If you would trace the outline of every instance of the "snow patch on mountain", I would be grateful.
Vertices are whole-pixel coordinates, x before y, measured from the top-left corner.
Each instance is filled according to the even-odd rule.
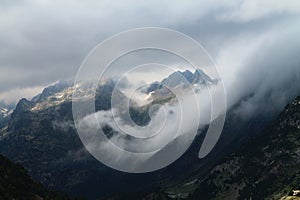
[[[0,118],[3,118],[7,116],[11,113],[8,109],[0,107]]]

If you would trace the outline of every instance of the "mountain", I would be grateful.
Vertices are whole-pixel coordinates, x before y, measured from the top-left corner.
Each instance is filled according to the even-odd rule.
[[[188,70],[186,70],[182,72],[181,71],[177,71],[171,74],[160,82],[156,82],[151,84],[146,91],[148,93],[161,89],[164,87],[173,88],[179,87],[182,89],[186,88],[190,86],[195,87],[203,87],[207,85],[216,84],[217,80],[216,79],[212,79],[200,69],[196,69],[194,73]]]
[[[24,166],[35,180],[39,180],[43,185],[53,189],[60,190],[72,195],[84,196],[90,199],[97,199],[109,196],[122,196],[126,193],[144,194],[153,191],[161,191],[162,195],[166,195],[164,187],[190,179],[200,179],[225,156],[233,152],[251,136],[256,134],[268,124],[272,117],[268,113],[267,117],[258,115],[246,120],[240,119],[233,110],[229,111],[221,137],[212,152],[204,159],[198,159],[198,152],[204,137],[205,130],[199,130],[196,139],[183,156],[171,165],[155,172],[144,174],[128,174],[111,169],[102,164],[90,155],[83,146],[78,136],[74,125],[72,111],[72,93],[75,87],[71,84],[57,83],[58,85],[50,86],[32,100],[20,100],[5,127],[0,130],[0,153]],[[143,107],[139,107],[132,103],[131,116],[138,124],[143,125],[150,121],[147,109],[152,104],[163,104],[172,101],[173,97],[166,95],[156,95]],[[96,88],[95,106],[97,111],[111,109],[111,96],[115,85],[115,81],[106,81]],[[87,83],[82,83],[83,85],[78,89],[80,94],[88,99],[92,99],[92,87]],[[202,83],[199,78],[200,72],[180,72],[192,83]],[[122,110],[123,100],[128,97],[121,91],[117,91],[118,106]],[[177,89],[185,90],[180,81],[175,84]],[[159,87],[150,92],[161,94],[161,89]],[[162,191],[156,189],[163,187]],[[176,75],[171,74],[168,78]]]
[[[67,82],[62,82],[44,89],[42,93],[31,100],[21,99],[16,106],[15,110],[11,115],[10,119],[0,131],[0,153],[24,166],[32,177],[48,187],[66,192],[73,195],[82,195],[92,199],[106,195],[134,190],[144,190],[141,188],[155,187],[159,182],[162,176],[161,172],[149,175],[134,175],[118,172],[105,166],[96,160],[86,151],[77,134],[73,120],[72,109],[72,94],[74,89],[73,85]],[[113,89],[115,85],[114,81],[109,80],[99,85],[96,92],[95,103],[96,111],[112,109],[110,104]],[[139,124],[146,124],[150,119],[147,111],[148,105],[143,112],[136,107],[131,107],[131,114],[134,120]],[[79,93],[87,99],[92,99],[92,87],[87,83],[82,83]],[[121,91],[117,91],[117,98],[120,99],[118,105],[124,105],[123,101],[127,98]],[[169,101],[170,99],[163,97],[163,99],[157,99],[153,102],[162,104]],[[140,181],[148,180],[147,184],[141,185]],[[102,190],[96,189],[101,186]]]
[[[265,130],[259,136],[252,139],[247,145],[230,157],[225,158],[224,162],[214,168],[207,180],[201,184],[198,190],[196,190],[195,195],[203,193],[203,185],[213,188],[217,188],[210,194],[215,194],[216,197],[220,196],[229,195],[237,196],[238,200],[252,197],[254,199],[278,199],[283,196],[288,194],[293,189],[299,189],[300,185],[300,101],[300,97],[297,98],[291,102],[273,123],[270,127]]]
[[[162,85],[165,85],[169,87],[175,87],[179,85],[184,85],[185,87],[189,84],[193,84],[191,85],[197,84],[201,85],[206,84],[212,84],[214,81],[200,69],[196,69],[194,73],[190,72],[192,71],[187,70],[183,72],[179,71],[175,72],[170,75],[165,79],[161,81]]]
[[[45,188],[40,184],[31,179],[24,168],[20,165],[13,163],[6,158],[0,155],[0,199],[12,199],[35,200],[53,200],[58,199],[63,200],[71,199],[66,196],[50,191]]]
[[[133,121],[137,124],[141,126],[145,126],[149,123],[151,119],[148,114],[150,106],[157,104],[162,105],[166,103],[172,103],[177,102],[175,96],[176,98],[176,93],[180,94],[184,94],[192,90],[195,92],[197,92],[207,86],[208,87],[214,84],[217,84],[218,80],[212,79],[201,70],[197,68],[194,73],[188,70],[182,71],[177,71],[171,74],[160,82],[157,81],[151,84],[147,88],[147,86],[140,88],[141,92],[147,94],[146,100],[150,100],[150,102],[145,105],[139,106],[132,106],[130,109],[130,114]]]
[[[41,102],[46,100],[50,97],[58,94],[62,92],[67,88],[71,87],[73,83],[70,81],[62,81],[48,87],[43,90],[41,94],[39,94],[31,99],[33,100],[31,101],[36,102]]]
[[[163,194],[166,199],[193,199],[197,200],[208,199],[242,199],[279,199],[283,200],[292,199],[300,199],[300,197],[293,196],[293,190],[296,191],[300,189],[300,96],[291,102],[277,118],[273,121],[269,127],[264,130],[258,135],[246,143],[238,150],[230,155],[224,157],[221,162],[212,168],[205,176],[200,178],[195,176],[189,180],[175,184],[172,186],[168,186],[162,190],[154,192]],[[146,196],[148,199],[151,194]]]
[[[71,95],[74,88],[65,84],[65,87],[52,87],[49,89],[45,89],[47,95],[41,95],[33,101],[25,99],[21,99],[14,110],[8,123],[6,123],[4,128],[0,130],[0,151],[2,154],[25,167],[33,178],[40,181],[43,185],[52,189],[61,190],[69,194],[77,196],[85,196],[90,199],[94,199],[109,194],[128,189],[128,187],[135,188],[139,187],[140,176],[132,176],[116,171],[105,166],[95,159],[86,151],[77,134],[73,120]],[[113,87],[113,83],[109,81],[98,87],[98,90],[105,92],[96,92],[96,110],[102,110],[109,109],[111,96]],[[81,94],[89,98],[91,88],[85,83],[85,87]],[[132,182],[132,185],[127,183]]]

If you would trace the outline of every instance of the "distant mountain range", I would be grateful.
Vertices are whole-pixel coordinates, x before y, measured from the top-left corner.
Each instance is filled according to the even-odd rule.
[[[197,159],[198,151],[204,137],[205,130],[200,130],[193,144],[181,158],[171,165],[156,172],[145,174],[128,174],[116,171],[105,166],[93,158],[84,148],[78,136],[74,125],[72,111],[72,94],[74,88],[72,82],[61,82],[44,89],[42,93],[38,95],[31,100],[21,99],[13,112],[0,120],[0,153],[12,160],[19,163],[25,167],[33,178],[40,181],[43,185],[53,189],[62,190],[67,193],[73,195],[85,196],[89,199],[96,199],[108,197],[115,199],[123,199],[128,196],[128,199],[188,199],[213,199],[224,198],[235,192],[242,198],[262,194],[258,188],[267,188],[267,186],[261,186],[258,177],[275,170],[280,167],[288,170],[286,178],[286,189],[280,186],[273,185],[263,195],[269,197],[277,192],[283,194],[292,188],[293,177],[298,176],[295,170],[298,166],[298,160],[293,157],[286,166],[282,164],[285,157],[281,155],[279,151],[267,152],[268,147],[275,150],[275,146],[282,147],[282,151],[286,152],[285,146],[289,146],[289,151],[298,154],[298,129],[293,128],[286,124],[285,119],[289,121],[294,119],[293,124],[298,123],[299,115],[299,104],[294,107],[286,107],[294,112],[284,111],[279,118],[274,120],[275,116],[265,115],[267,116],[256,115],[246,120],[239,118],[234,112],[238,104],[228,111],[227,117],[222,135],[213,151],[204,159]],[[147,108],[152,103],[169,103],[173,98],[168,87],[180,90],[188,90],[190,85],[196,92],[207,86],[211,86],[219,81],[212,79],[199,69],[194,72],[186,71],[173,73],[161,81],[156,82],[142,89],[144,93],[152,95],[150,103],[141,107],[132,104],[131,111],[131,116],[138,125],[145,125],[150,121]],[[95,103],[96,111],[111,109],[111,97],[115,84],[114,80],[109,80],[92,89],[88,83],[81,87],[81,94],[87,98],[92,98],[92,90],[96,89]],[[277,141],[276,136],[291,130],[291,139],[285,141],[284,137]],[[253,143],[255,137],[267,137],[266,144]],[[236,165],[246,171],[240,171],[235,175],[229,175]],[[267,167],[275,159],[274,169],[272,167],[266,171],[260,171],[259,168]],[[121,91],[117,91],[119,99],[128,98]],[[254,145],[258,149],[262,149],[269,145],[265,152],[253,150]],[[247,165],[253,165],[256,174],[252,175],[252,168],[248,170]],[[252,157],[260,160],[256,162],[246,161]],[[274,183],[283,185],[283,181],[277,179]],[[234,184],[245,186],[235,190]],[[258,156],[267,154],[272,158]],[[270,177],[266,175],[266,179],[261,180],[268,181]],[[282,172],[278,173],[278,177],[283,176]],[[272,121],[272,128],[267,128]],[[241,150],[240,146],[244,146],[245,150]],[[267,185],[273,184],[266,181]],[[276,130],[282,126],[282,130]],[[263,164],[263,160],[269,161]]]
[[[0,153],[21,164],[26,168],[33,177],[43,183],[45,186],[56,189],[62,189],[69,194],[78,195],[85,195],[91,198],[97,197],[123,191],[141,188],[139,181],[145,177],[150,180],[147,185],[152,187],[158,184],[159,177],[161,172],[151,176],[147,175],[143,176],[125,175],[103,165],[93,158],[84,148],[78,136],[74,125],[72,113],[72,96],[74,88],[72,82],[60,82],[44,89],[42,93],[36,96],[31,100],[21,99],[3,128],[0,132]],[[110,103],[115,84],[114,80],[108,80],[96,88],[95,106],[97,111],[102,110],[109,110],[111,107]],[[137,107],[132,107],[131,112],[132,117],[139,125],[144,125],[150,120],[147,110],[142,111]],[[81,83],[84,84],[80,88],[82,96],[88,99],[93,97],[91,96],[93,88],[87,83]],[[164,96],[152,100],[164,103],[170,100]],[[200,81],[198,72],[195,72],[194,83]],[[119,99],[126,98],[119,90]],[[97,189],[99,185],[104,189],[100,191]],[[185,76],[193,73],[183,72]],[[117,188],[113,186],[119,181]],[[190,81],[193,77],[187,77]],[[203,80],[198,82],[202,84]],[[123,188],[120,190],[121,184]],[[88,183],[89,187],[85,186]]]

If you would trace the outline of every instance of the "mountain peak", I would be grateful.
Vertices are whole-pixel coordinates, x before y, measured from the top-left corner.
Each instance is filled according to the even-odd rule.
[[[41,102],[45,100],[49,97],[57,93],[61,92],[65,89],[72,86],[74,84],[70,81],[60,81],[56,83],[45,88],[42,92],[42,93],[32,98],[32,101],[37,102]]]
[[[194,73],[193,74],[190,70],[186,70],[182,72],[181,71],[177,71],[173,73],[163,80],[161,83],[169,87],[175,87],[179,85],[180,84],[186,85],[189,84],[201,84],[199,85],[205,84],[209,84],[213,83],[213,80],[206,74],[200,69],[196,69]]]
[[[30,101],[25,98],[22,98],[18,103],[16,106],[15,111],[14,109],[13,115],[17,113],[24,112],[22,111],[30,110],[34,104],[34,103]]]

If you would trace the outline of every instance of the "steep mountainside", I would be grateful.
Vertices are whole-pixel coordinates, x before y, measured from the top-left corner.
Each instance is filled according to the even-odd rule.
[[[190,180],[164,189],[162,193],[166,196],[165,199],[194,199],[198,200],[217,199],[226,199],[230,200],[235,199],[300,199],[299,197],[287,197],[288,194],[292,195],[292,190],[300,189],[300,97],[298,97],[291,103],[290,103],[269,128],[265,129],[259,136],[253,138],[237,152],[226,157],[204,177],[200,179],[196,178]]]

